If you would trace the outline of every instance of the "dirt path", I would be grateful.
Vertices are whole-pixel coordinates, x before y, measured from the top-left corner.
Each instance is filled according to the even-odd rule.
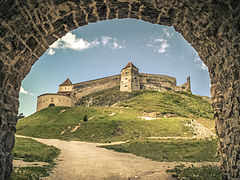
[[[49,177],[43,179],[74,180],[123,180],[127,179],[156,180],[172,180],[172,178],[166,173],[166,169],[171,169],[180,163],[172,162],[160,162],[152,161],[148,159],[141,157],[136,156],[128,153],[121,153],[106,149],[97,147],[104,144],[97,143],[93,143],[74,141],[65,141],[54,139],[49,139],[31,138],[48,145],[52,145],[62,150],[59,156],[56,161],[57,165],[52,172]],[[192,164],[196,166],[201,166],[202,163],[182,163],[189,167]]]

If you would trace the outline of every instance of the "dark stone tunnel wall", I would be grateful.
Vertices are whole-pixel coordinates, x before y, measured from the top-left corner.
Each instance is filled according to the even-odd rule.
[[[0,0],[0,113],[0,179],[9,179],[12,169],[12,162],[11,151],[14,145],[14,134],[16,130],[17,116],[19,103],[18,100],[21,82],[31,69],[31,67],[53,42],[64,35],[69,31],[88,24],[89,23],[109,19],[120,18],[130,18],[141,19],[147,22],[163,25],[172,26],[195,48],[201,58],[208,67],[211,80],[211,92],[216,122],[216,131],[220,139],[221,168],[223,179],[240,179],[240,173],[240,72],[240,4],[238,0],[199,0],[195,1],[191,0],[50,0]]]

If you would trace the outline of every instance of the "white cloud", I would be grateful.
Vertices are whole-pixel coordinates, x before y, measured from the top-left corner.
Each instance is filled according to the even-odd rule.
[[[194,62],[201,62],[201,60],[199,56],[198,55],[197,53],[194,58]]]
[[[127,48],[126,47],[124,44],[125,44],[126,40],[122,40],[124,41],[121,43],[116,39],[118,38],[114,38],[107,36],[102,36],[101,38],[101,42],[103,46],[106,46],[114,50],[117,49]]]
[[[95,47],[100,46],[100,45],[105,46],[111,49],[121,49],[125,47],[124,45],[120,44],[116,38],[114,38],[107,36],[102,36],[99,42],[99,39],[97,37],[95,40],[91,41],[84,40],[83,38],[78,38],[75,36],[77,35],[70,32],[66,34],[66,35],[59,39],[55,42],[48,48],[50,48],[48,52],[49,55],[54,55],[55,53],[54,49],[71,49],[80,51],[91,48]],[[122,42],[125,43],[125,40]]]
[[[194,58],[194,62],[198,63],[197,64],[197,68],[198,66],[201,70],[208,71],[208,68],[205,64],[200,58],[197,53]]]
[[[208,71],[208,67],[206,66],[204,62],[202,62],[201,65],[201,69],[204,70]]]
[[[29,91],[29,95],[34,96],[36,94],[34,94],[30,92]]]
[[[81,38],[77,38],[75,34],[73,34],[70,32],[66,34],[66,35],[59,39],[50,46],[51,49],[55,48],[58,49],[66,49],[81,50],[79,51],[86,49],[88,49],[89,48],[91,44],[87,41]]]
[[[49,49],[48,54],[50,55],[54,55],[55,53],[56,52],[52,49]]]
[[[151,47],[152,48],[159,53],[164,53],[166,52],[168,47],[170,47],[170,46],[167,41],[167,40],[160,37],[156,38],[154,40],[147,44],[147,47]]]
[[[163,30],[164,34],[168,37],[166,38],[171,38],[174,34],[169,32],[168,29],[169,28],[164,28]]]
[[[101,37],[103,46],[106,46],[112,38],[108,36],[103,36]]]
[[[25,90],[24,89],[21,85],[20,90],[21,95],[22,94],[26,94],[29,95],[34,96],[34,94]]]
[[[116,38],[115,37],[113,44],[112,42],[113,47],[111,48],[116,49],[120,49],[124,48],[124,46],[118,43]]]
[[[100,45],[100,41],[99,43],[98,39],[96,39],[90,43],[90,47],[94,47]]]
[[[20,87],[20,93],[24,94],[28,94],[29,93],[22,88],[24,87]]]

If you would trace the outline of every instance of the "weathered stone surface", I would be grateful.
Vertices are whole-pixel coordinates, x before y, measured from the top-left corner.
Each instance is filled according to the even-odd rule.
[[[47,49],[57,38],[61,37],[69,31],[83,25],[101,20],[117,18],[134,18],[158,24],[172,26],[195,48],[201,58],[208,67],[211,80],[211,91],[216,122],[216,131],[220,138],[221,168],[223,179],[240,179],[240,168],[239,155],[240,131],[239,127],[240,121],[240,38],[240,3],[236,0],[208,0],[204,1],[178,0],[88,0],[81,1],[77,0],[56,0],[52,1],[40,0],[0,0],[0,99],[0,179],[9,179],[12,167],[11,162],[11,144],[13,144],[14,125],[16,120],[12,117],[17,115],[18,103],[16,103],[21,82],[30,70],[32,65]],[[5,138],[7,132],[9,138]]]

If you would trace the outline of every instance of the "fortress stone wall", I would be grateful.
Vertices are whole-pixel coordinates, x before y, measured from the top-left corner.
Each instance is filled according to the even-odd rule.
[[[184,91],[187,92],[191,92],[191,88],[190,77],[188,77],[187,80],[187,82],[179,86],[177,86],[175,87],[175,91],[178,92]]]
[[[115,75],[113,76],[107,77],[94,80],[78,83],[74,84],[73,91],[74,91],[73,94],[75,100],[77,100],[89,94],[99,91],[111,88],[118,86],[119,86],[121,77],[120,75]]]
[[[176,86],[176,78],[175,78],[168,76],[164,75],[148,74],[144,73],[140,73],[139,75],[140,83],[140,89],[143,90],[154,90],[159,91],[174,90]]]
[[[46,108],[50,106],[62,106],[73,107],[74,105],[73,100],[70,96],[58,94],[52,94],[48,93],[50,94],[45,94],[38,96],[37,105],[37,111],[41,110],[42,109]]]
[[[130,62],[121,70],[121,74],[107,77],[73,84],[69,79],[65,80],[62,84],[59,85],[59,89],[58,93],[54,94],[43,94],[38,97],[37,106],[37,111],[49,107],[50,105],[59,106],[66,106],[73,107],[78,100],[83,97],[89,94],[119,86],[120,86],[120,91],[125,91],[130,92],[143,90],[166,91],[174,91],[181,92],[179,91],[191,92],[190,77],[188,79],[186,83],[180,86],[176,86],[176,78],[164,75],[152,74],[142,73],[138,73],[138,68]]]

